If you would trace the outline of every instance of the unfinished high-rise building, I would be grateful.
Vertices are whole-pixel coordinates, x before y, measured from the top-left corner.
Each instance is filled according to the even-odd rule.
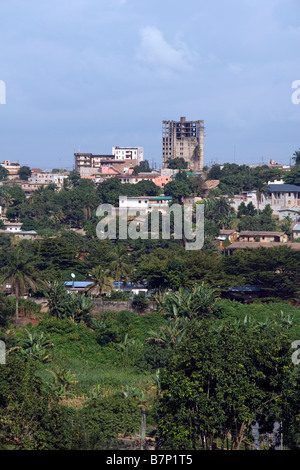
[[[177,158],[182,158],[187,162],[190,169],[194,171],[203,171],[203,156],[204,134],[204,120],[191,121],[187,121],[185,117],[181,117],[179,121],[163,121],[162,128],[162,136],[163,168],[167,168],[168,164],[168,161]]]

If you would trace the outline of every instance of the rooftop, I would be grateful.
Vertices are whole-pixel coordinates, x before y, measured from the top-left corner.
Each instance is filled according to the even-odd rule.
[[[300,243],[289,243],[269,242],[234,242],[228,247],[230,250],[241,249],[245,249],[249,248],[253,249],[258,248],[270,248],[275,247],[288,246],[293,249],[298,250],[300,250]]]
[[[233,229],[221,229],[220,231],[220,235],[229,235],[233,233],[237,233],[237,230]]]
[[[300,187],[299,185],[289,184],[269,184],[268,187],[271,192],[300,192]]]
[[[241,236],[279,236],[279,237],[285,235],[285,233],[284,232],[270,231],[242,231],[238,234]]]

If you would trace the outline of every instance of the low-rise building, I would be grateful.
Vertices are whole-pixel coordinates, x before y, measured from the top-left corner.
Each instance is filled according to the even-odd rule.
[[[261,242],[265,243],[276,242],[285,243],[289,240],[288,239],[287,235],[283,232],[267,231],[241,231],[238,235],[238,241],[241,242]]]
[[[270,193],[270,205],[275,215],[278,215],[280,220],[287,216],[287,215],[296,221],[299,219],[300,203],[300,186],[291,184],[269,184],[268,188]]]
[[[218,241],[220,249],[224,249],[224,243],[226,239],[228,239],[230,243],[234,243],[238,238],[238,233],[236,230],[232,229],[221,229],[219,234],[220,235],[216,237],[217,242]]]
[[[118,179],[120,179],[121,183],[125,183],[136,184],[141,181],[150,181],[152,182],[159,187],[163,187],[171,181],[171,176],[166,175],[162,175],[158,172],[150,172],[148,173],[140,173],[136,175],[130,174],[126,174],[117,176]]]
[[[292,230],[293,236],[292,234],[293,239],[295,239],[300,238],[300,223],[296,223],[292,229]]]
[[[94,173],[97,168],[100,173],[100,169],[104,167],[109,167],[114,165],[114,167],[119,169],[121,173],[127,173],[131,169],[138,165],[138,158],[131,158],[128,154],[125,159],[118,158],[114,155],[94,155],[91,153],[74,153],[75,161],[75,170],[82,176],[89,176]]]
[[[291,243],[289,242],[285,243],[275,242],[243,242],[237,241],[233,243],[226,249],[226,250],[228,254],[233,254],[236,250],[240,250],[263,248],[269,248],[283,246],[288,246],[295,250],[300,250],[300,243],[295,242]]]
[[[149,214],[153,209],[157,209],[163,211],[168,207],[170,202],[172,201],[172,197],[166,196],[143,196],[139,197],[119,197],[119,209],[132,209],[145,211]]]
[[[32,175],[28,180],[29,183],[35,183],[46,186],[52,183],[55,184],[60,190],[63,186],[64,182],[64,180],[68,178],[70,172],[61,173],[57,173],[45,172],[43,171],[38,173],[32,174]]]

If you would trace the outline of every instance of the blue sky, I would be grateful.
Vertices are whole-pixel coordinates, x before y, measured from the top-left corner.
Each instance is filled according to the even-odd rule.
[[[184,0],[39,0],[0,0],[0,79],[6,83],[6,105],[0,105],[0,159],[18,160],[22,164],[47,169],[58,167],[72,168],[74,151],[110,154],[112,146],[142,146],[149,161],[161,164],[161,135],[162,119],[178,120],[183,115],[189,120],[203,119],[205,123],[204,164],[231,162],[255,164],[274,158],[278,163],[289,163],[294,151],[300,147],[300,106],[291,103],[292,81],[300,79],[300,0]]]

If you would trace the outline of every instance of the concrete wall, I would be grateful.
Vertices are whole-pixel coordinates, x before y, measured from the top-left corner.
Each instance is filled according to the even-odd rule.
[[[116,311],[120,311],[125,310],[135,311],[133,307],[132,306],[132,302],[130,301],[104,301],[100,299],[95,299],[93,307],[91,313],[91,315],[96,315],[100,313],[104,310]],[[155,310],[155,305],[153,304],[149,304],[149,307],[142,313],[147,313],[151,312]]]

